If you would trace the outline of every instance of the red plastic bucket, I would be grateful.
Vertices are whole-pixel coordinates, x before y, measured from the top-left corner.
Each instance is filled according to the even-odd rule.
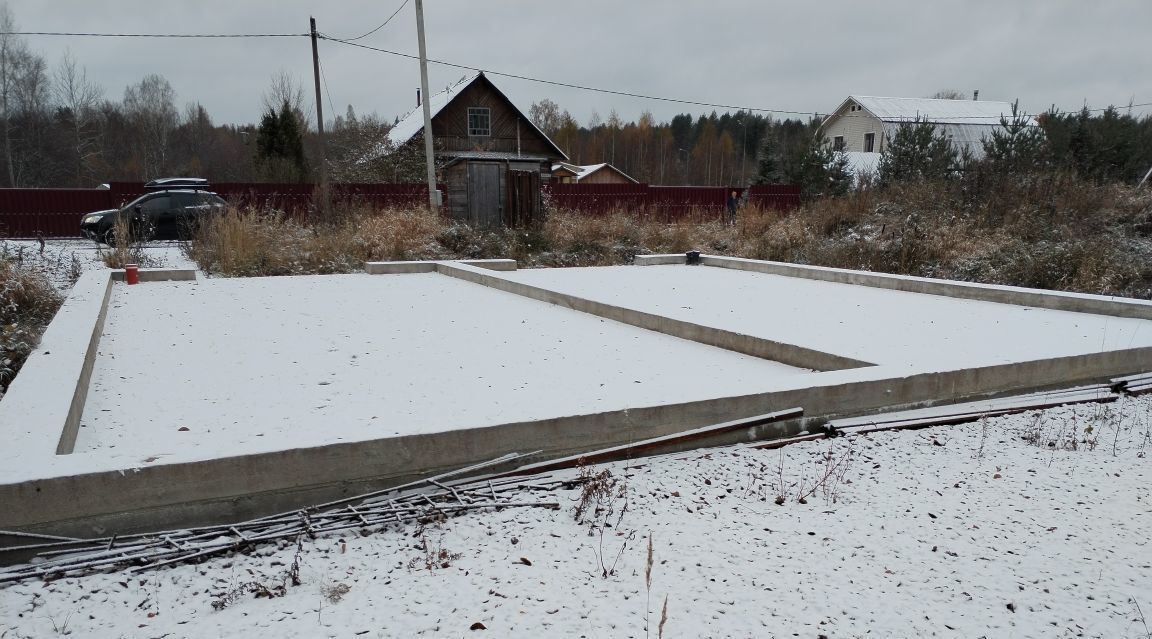
[[[125,271],[125,277],[127,284],[132,285],[139,283],[138,265],[134,264],[126,264],[124,269]]]

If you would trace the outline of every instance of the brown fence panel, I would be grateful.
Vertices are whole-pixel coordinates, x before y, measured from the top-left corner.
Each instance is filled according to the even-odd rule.
[[[765,209],[771,209],[783,212],[789,212],[801,206],[801,188],[797,185],[760,185],[750,187],[749,194],[749,204]]]
[[[722,220],[726,207],[727,197],[730,190],[739,190],[731,187],[660,186],[651,188],[650,201],[650,212],[654,218],[667,222],[680,221],[699,221]]]
[[[108,189],[0,189],[0,237],[22,238],[47,237],[79,237],[80,220],[84,213],[121,207],[144,192],[144,184],[140,182],[111,182]],[[219,183],[208,187],[231,204],[243,208],[283,212],[298,219],[307,219],[314,206],[316,186],[310,184]],[[427,184],[334,184],[332,188],[332,202],[343,207],[373,209],[424,206],[428,199]]]
[[[553,208],[597,215],[619,212],[667,222],[715,220],[723,219],[728,192],[736,187],[700,187],[652,186],[645,184],[550,184],[543,187]],[[84,213],[119,207],[143,192],[143,182],[112,182],[109,189],[0,189],[0,236],[18,238],[79,236],[80,219]],[[314,208],[316,186],[310,184],[220,183],[209,187],[231,204],[240,207],[283,212],[299,219],[307,219]],[[334,184],[332,191],[333,202],[345,208],[379,209],[423,206],[427,199],[427,186],[423,184]],[[754,206],[787,212],[797,208],[801,203],[800,187],[789,185],[751,186],[747,200]]]
[[[0,236],[14,238],[57,237],[78,237],[81,218],[87,213],[116,207],[116,202],[112,193],[108,190],[88,189],[0,189]]]
[[[618,211],[630,214],[643,214],[646,208],[649,187],[645,184],[561,184],[548,184],[543,190],[551,197],[551,206],[556,209],[575,211],[587,214],[600,215]]]

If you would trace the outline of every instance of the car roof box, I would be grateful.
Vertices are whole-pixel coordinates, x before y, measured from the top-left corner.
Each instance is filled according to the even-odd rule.
[[[144,186],[144,190],[192,189],[206,189],[209,185],[208,180],[203,178],[172,177],[153,180],[148,182]]]

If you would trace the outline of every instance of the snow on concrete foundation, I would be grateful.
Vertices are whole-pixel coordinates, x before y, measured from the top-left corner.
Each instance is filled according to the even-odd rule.
[[[1152,321],[1034,308],[711,267],[670,266],[527,269],[500,275],[506,278],[620,306],[877,363],[896,375],[1091,353],[1152,345]]]
[[[174,462],[591,413],[756,392],[778,379],[802,375],[808,371],[659,334],[435,274],[383,276],[352,275],[153,282],[137,286],[115,284],[75,451],[133,464]]]

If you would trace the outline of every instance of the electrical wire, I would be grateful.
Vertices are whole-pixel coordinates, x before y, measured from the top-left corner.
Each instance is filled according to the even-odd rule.
[[[733,105],[659,96],[581,85],[486,69],[429,58],[428,62],[444,66],[543,84],[611,95],[718,109],[790,115],[821,117],[818,112]],[[181,34],[107,33],[85,32],[35,32],[7,31],[0,35],[94,37],[119,38],[262,38],[309,37],[311,33]],[[378,31],[388,24],[407,4],[408,0],[404,1],[391,16],[375,29],[354,38],[340,39],[324,34],[318,34],[319,38],[333,42],[395,56],[418,60],[418,56],[354,42]],[[1113,108],[1120,109],[1152,106],[1151,102],[1123,106],[1087,109],[1088,112],[1102,112]],[[965,120],[987,119],[999,121],[1001,115],[964,116]],[[870,117],[863,115],[843,114],[842,117]]]
[[[401,4],[385,21],[375,28],[368,32],[356,37],[352,38],[339,39],[339,41],[346,42],[351,42],[362,39],[375,33],[384,27],[407,5],[410,0],[404,0]]]
[[[819,112],[756,107],[740,106],[650,95],[581,85],[491,70],[429,58],[428,62],[444,66],[549,85],[619,96],[720,109],[766,113],[821,117]],[[324,39],[354,47],[361,48],[395,56],[418,60],[419,56],[348,41],[340,40],[325,36],[319,36]],[[980,119],[999,120],[1004,116],[998,115],[964,116],[965,120]],[[1152,102],[1128,105],[1121,108],[1131,108],[1152,106]],[[1087,110],[1091,112],[1100,112],[1119,107],[1107,107]],[[869,117],[871,116],[845,114],[841,117]]]
[[[269,33],[255,34],[251,33],[245,34],[171,34],[114,33],[76,32],[40,32],[9,31],[0,32],[0,36],[8,35],[27,36],[61,36],[84,37],[133,38],[268,38],[291,37],[308,37],[311,33]]]
[[[318,58],[317,60],[322,83],[324,90],[329,102],[329,106],[333,119],[337,116],[335,109],[333,100],[330,93],[330,88],[326,76],[323,63]]]
[[[802,115],[818,115],[809,111],[796,111],[750,107],[744,107],[674,98],[646,95],[630,92],[599,88],[496,71],[429,58],[428,62],[444,66],[485,73],[489,75],[499,76],[545,84],[607,94],[684,104],[689,105],[710,107],[722,109]],[[350,46],[406,58],[418,60],[419,56],[380,48],[353,42],[334,39],[321,35],[324,39]]]

